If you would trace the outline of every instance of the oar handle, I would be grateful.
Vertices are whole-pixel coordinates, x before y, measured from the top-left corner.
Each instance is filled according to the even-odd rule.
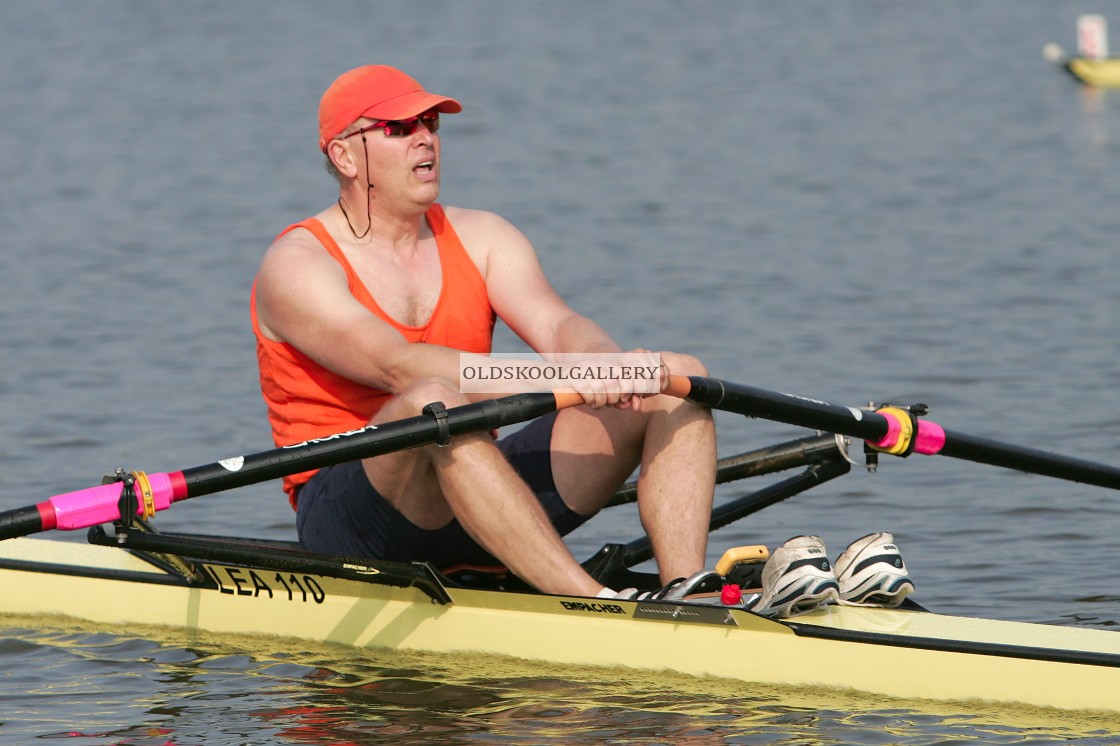
[[[553,392],[556,402],[555,410],[560,410],[580,405],[584,402],[582,396],[573,390],[564,388],[566,389],[559,389]]]
[[[669,386],[663,393],[680,398],[688,398],[691,391],[691,381],[689,377],[671,373]]]

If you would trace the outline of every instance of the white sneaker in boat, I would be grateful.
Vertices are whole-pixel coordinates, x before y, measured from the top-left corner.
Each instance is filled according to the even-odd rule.
[[[652,591],[629,588],[616,592],[615,598],[626,600],[643,601],[651,601],[655,600],[685,602],[712,603],[711,598],[718,597],[725,581],[719,573],[708,570],[701,570],[686,578],[677,578],[662,588]]]
[[[839,582],[839,602],[844,605],[898,607],[915,588],[910,578],[892,534],[888,532],[878,532],[862,537],[851,544],[838,558],[835,564],[835,572]]]
[[[789,617],[808,612],[817,607],[838,600],[839,586],[828,557],[823,540],[818,536],[797,536],[788,540],[774,551],[763,568],[762,581],[763,593],[750,611],[772,617]]]

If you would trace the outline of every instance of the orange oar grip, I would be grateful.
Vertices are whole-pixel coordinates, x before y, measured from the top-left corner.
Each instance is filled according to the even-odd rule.
[[[679,375],[670,375],[670,386],[660,393],[686,399],[691,391],[691,382],[687,376]],[[583,401],[581,395],[568,388],[557,389],[552,393],[555,397],[557,410],[580,405]]]
[[[579,405],[583,403],[583,397],[571,389],[564,388],[555,390],[553,393],[556,400],[556,409],[559,410]]]
[[[670,384],[668,388],[662,392],[679,398],[687,398],[691,391],[691,382],[687,376],[679,375],[670,375]]]

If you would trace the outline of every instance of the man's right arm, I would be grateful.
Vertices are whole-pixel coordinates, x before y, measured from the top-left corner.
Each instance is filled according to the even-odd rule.
[[[266,252],[257,279],[256,304],[261,332],[270,339],[289,344],[324,367],[350,380],[396,394],[419,378],[439,376],[454,381],[458,379],[458,353],[448,348],[424,344],[411,344],[393,327],[370,311],[351,295],[344,270],[308,233],[297,230],[283,236]]]

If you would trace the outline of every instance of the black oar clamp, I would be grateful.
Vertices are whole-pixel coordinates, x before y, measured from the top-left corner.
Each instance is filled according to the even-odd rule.
[[[879,451],[872,447],[868,441],[864,441],[863,446],[865,461],[865,466],[868,472],[873,474],[877,472],[879,461],[878,457]]]
[[[122,488],[118,502],[119,519],[114,523],[119,543],[123,543],[130,524],[135,520],[140,504],[134,488],[136,478],[133,474],[118,468],[113,475],[106,475],[101,482],[107,484],[118,482],[122,482]]]
[[[448,419],[448,413],[442,402],[437,401],[426,405],[422,410],[422,414],[431,416],[435,419],[437,427],[437,446],[444,447],[450,443],[451,435]]]

